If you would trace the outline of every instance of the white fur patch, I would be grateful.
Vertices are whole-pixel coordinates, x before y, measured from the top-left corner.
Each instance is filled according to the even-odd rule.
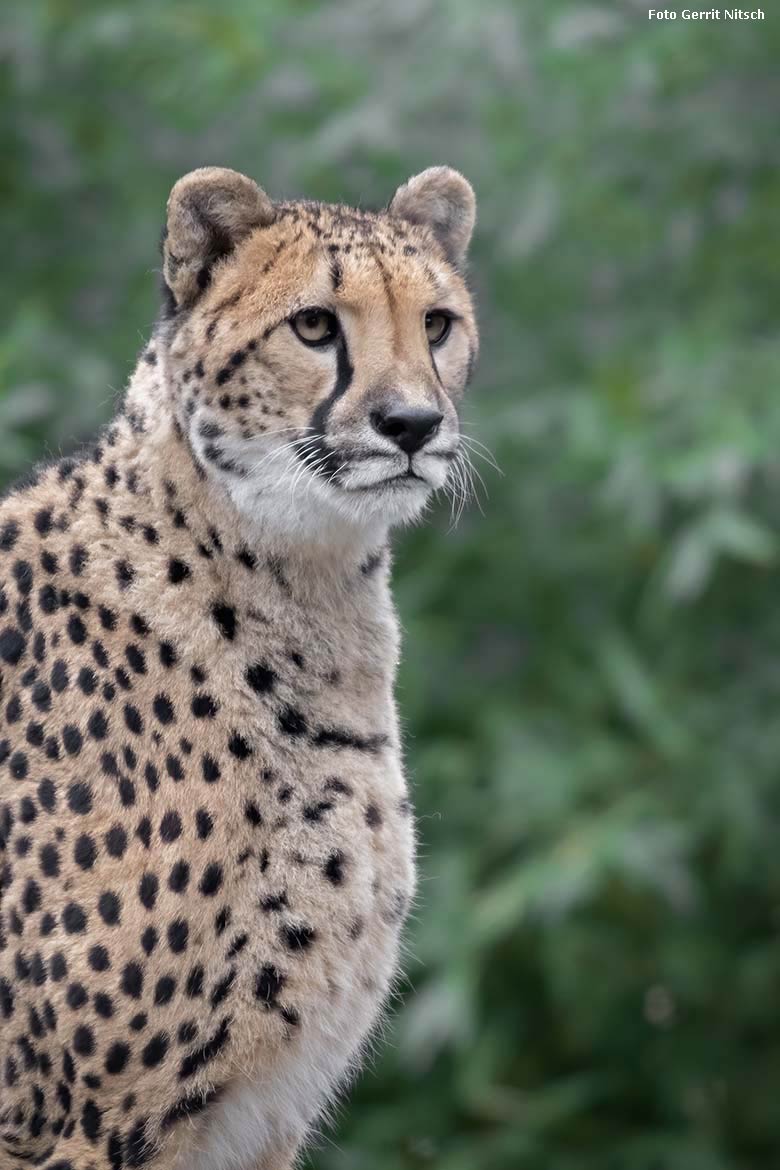
[[[316,1018],[308,1017],[303,1033],[274,1055],[273,1063],[234,1083],[224,1097],[208,1110],[194,1146],[186,1149],[174,1170],[253,1170],[289,1143],[297,1143],[318,1119],[345,1081],[373,1022],[380,998],[376,988],[370,993],[355,981],[331,999]]]

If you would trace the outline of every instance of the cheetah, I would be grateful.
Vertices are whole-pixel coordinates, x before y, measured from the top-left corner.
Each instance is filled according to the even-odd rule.
[[[254,181],[232,170],[204,167],[181,178],[170,193],[162,249],[163,307],[114,418],[90,448],[38,469],[0,504],[0,1170],[29,1165],[54,1170],[291,1170],[313,1127],[354,1074],[396,975],[401,930],[414,888],[414,831],[393,694],[400,639],[389,588],[390,528],[415,520],[452,473],[459,450],[458,406],[474,365],[478,333],[463,266],[476,215],[473,189],[456,170],[436,166],[408,180],[381,212],[308,201],[273,202]]]

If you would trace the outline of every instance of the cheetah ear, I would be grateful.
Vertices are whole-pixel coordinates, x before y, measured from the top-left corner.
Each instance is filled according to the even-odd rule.
[[[232,252],[236,245],[255,228],[270,224],[276,218],[273,205],[265,192],[246,176],[226,168],[206,167],[192,171],[177,181],[172,190],[167,204],[167,223],[162,242],[164,280],[173,311],[192,304],[209,283],[214,262]]]
[[[471,184],[457,171],[445,165],[430,168],[411,178],[397,190],[389,206],[390,213],[418,225],[429,227],[442,246],[449,260],[458,268],[463,264],[475,223],[476,213],[476,200]]]

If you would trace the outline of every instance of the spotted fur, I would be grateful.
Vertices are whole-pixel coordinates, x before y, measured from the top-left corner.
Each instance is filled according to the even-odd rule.
[[[387,211],[376,213],[306,202],[274,204],[249,178],[213,168],[187,175],[172,191],[163,255],[166,306],[152,341],[143,352],[118,415],[90,450],[46,467],[0,505],[0,1167],[41,1166],[48,1170],[289,1170],[310,1127],[354,1069],[396,973],[399,934],[414,887],[413,829],[392,692],[399,640],[388,587],[388,529],[415,516],[445,480],[458,447],[457,406],[476,352],[476,329],[461,270],[474,216],[472,191],[459,174],[437,167],[405,185]],[[422,443],[411,452],[376,427],[376,416],[411,407],[439,417]],[[312,349],[297,337],[290,320],[311,305],[325,308],[341,326],[332,344]],[[424,314],[445,309],[453,323],[444,345],[428,345]]]

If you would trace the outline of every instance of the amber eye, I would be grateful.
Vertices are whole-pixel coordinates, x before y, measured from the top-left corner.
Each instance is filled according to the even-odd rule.
[[[302,309],[291,320],[291,325],[298,338],[306,344],[312,346],[320,346],[332,342],[339,332],[338,320],[334,314],[318,307]]]
[[[452,319],[448,314],[440,311],[432,311],[425,314],[425,327],[428,340],[431,345],[439,345],[444,341],[450,332]]]

